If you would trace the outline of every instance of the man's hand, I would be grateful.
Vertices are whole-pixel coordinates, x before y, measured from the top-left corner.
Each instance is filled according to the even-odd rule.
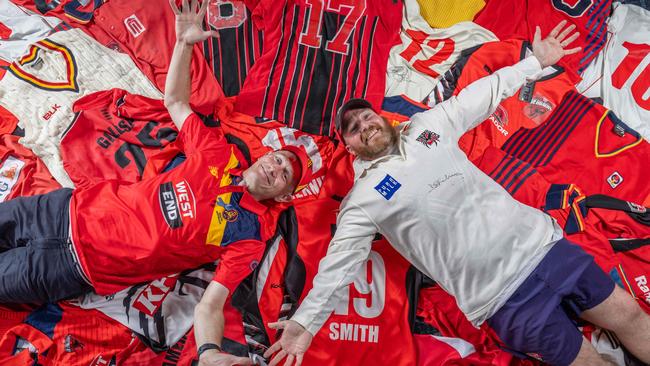
[[[555,64],[564,56],[576,53],[581,50],[581,47],[577,47],[570,49],[564,49],[578,37],[579,33],[575,32],[569,36],[569,35],[574,29],[576,25],[571,25],[562,31],[567,22],[563,20],[552,30],[547,38],[542,40],[539,26],[536,27],[533,43],[533,53],[539,61],[543,68]]]
[[[201,42],[212,36],[217,38],[219,34],[215,31],[204,31],[202,28],[202,24],[206,13],[209,0],[203,0],[199,9],[198,0],[192,0],[190,5],[187,0],[183,0],[181,9],[179,11],[175,0],[169,0],[170,5],[175,16],[175,27],[177,42],[192,45],[196,43]]]
[[[243,365],[241,366],[250,365],[254,365],[251,359],[247,357],[239,357],[225,353],[218,352],[217,350],[208,350],[203,353],[200,358],[199,362],[199,366],[226,366]]]
[[[264,352],[264,357],[268,359],[272,355],[277,352],[268,366],[273,366],[277,365],[287,356],[287,359],[283,366],[291,366],[295,362],[295,366],[300,366],[302,362],[304,354],[310,346],[313,336],[312,334],[296,321],[288,320],[273,323],[269,323],[269,327],[273,329],[284,329],[281,338]]]

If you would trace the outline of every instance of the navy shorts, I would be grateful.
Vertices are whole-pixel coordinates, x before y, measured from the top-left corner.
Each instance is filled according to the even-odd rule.
[[[576,245],[563,238],[553,246],[536,268],[500,309],[487,321],[508,348],[531,356],[553,365],[568,365],[576,359],[582,343],[582,333],[578,330],[574,319],[584,311],[592,308],[601,303],[612,294],[615,284],[595,263],[593,258]]]

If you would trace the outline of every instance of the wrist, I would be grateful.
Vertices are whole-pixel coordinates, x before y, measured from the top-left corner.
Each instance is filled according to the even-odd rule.
[[[202,359],[200,358],[206,354],[212,354],[221,353],[222,351],[221,347],[218,345],[214,343],[205,343],[198,347],[197,352],[197,358]]]

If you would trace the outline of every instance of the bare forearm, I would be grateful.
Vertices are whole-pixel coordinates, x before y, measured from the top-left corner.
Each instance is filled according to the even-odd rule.
[[[165,84],[165,95],[164,100],[166,108],[167,107],[172,118],[179,129],[187,116],[191,111],[189,104],[191,83],[190,66],[193,46],[181,41],[177,41],[174,46],[173,52]]]
[[[223,312],[221,309],[210,308],[207,304],[200,303],[195,307],[194,317],[195,315],[194,326],[195,338],[197,346],[207,343],[213,343],[221,346],[223,335],[225,322]]]

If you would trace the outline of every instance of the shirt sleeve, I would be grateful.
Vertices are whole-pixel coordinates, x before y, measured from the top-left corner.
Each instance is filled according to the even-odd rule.
[[[514,65],[501,68],[491,75],[482,78],[468,85],[457,95],[435,106],[431,110],[414,115],[412,121],[420,125],[427,125],[432,128],[438,128],[447,121],[457,133],[457,138],[483,121],[496,110],[501,101],[511,96],[527,82],[539,78],[542,72],[541,65],[535,56],[530,56]]]
[[[235,289],[256,267],[259,263],[263,254],[265,247],[264,243],[254,240],[247,240],[230,244],[225,250],[222,255],[215,271],[214,281],[218,282],[228,289],[231,295]]]
[[[360,207],[350,204],[345,205],[339,214],[336,232],[330,244],[326,255],[319,263],[318,272],[313,281],[313,287],[309,292],[294,315],[291,319],[301,324],[311,333],[315,335],[323,325],[338,302],[336,298],[339,289],[343,288],[353,281],[354,277],[369,255],[372,241],[378,230],[376,226]]]
[[[222,131],[220,127],[208,127],[196,113],[191,113],[184,122],[177,138],[179,145],[186,155],[190,155],[196,152],[221,147],[227,143]]]

